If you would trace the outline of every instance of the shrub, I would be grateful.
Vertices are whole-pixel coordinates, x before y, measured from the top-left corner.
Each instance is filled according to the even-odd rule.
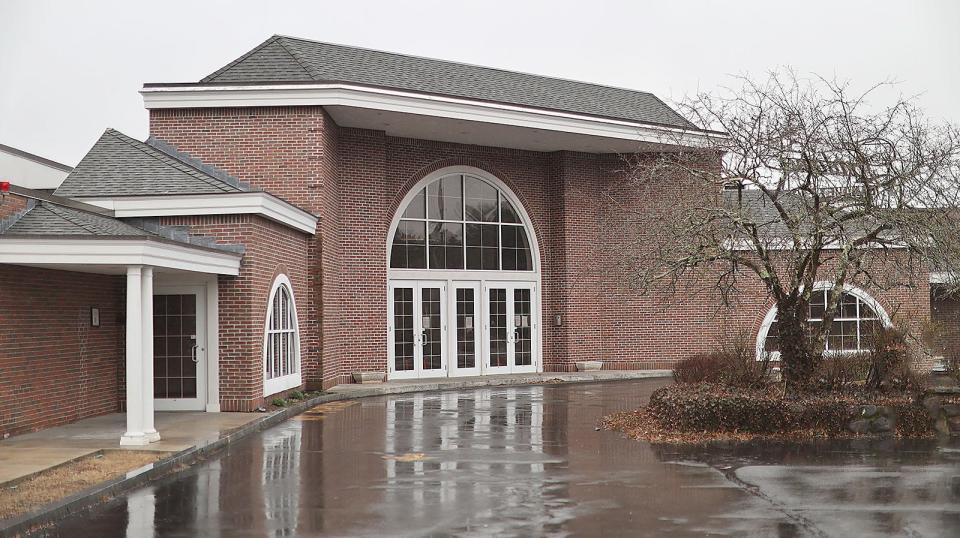
[[[677,363],[673,370],[674,380],[678,383],[711,383],[744,388],[761,388],[767,385],[769,378],[769,359],[756,360],[753,347],[745,342],[744,338],[737,338],[720,343],[714,351],[694,355]]]
[[[904,436],[921,436],[933,433],[933,422],[923,406],[912,397],[904,395],[897,396],[829,393],[784,399],[778,390],[737,388],[715,384],[701,383],[697,384],[680,384],[659,388],[651,396],[647,410],[663,429],[674,432],[719,432],[763,434],[773,434],[805,431],[835,434],[846,434],[848,424],[859,406],[864,404],[883,405],[891,408],[897,417],[897,433]]]
[[[922,379],[914,366],[906,331],[898,328],[889,327],[879,329],[874,332],[872,349],[866,353],[869,366],[865,384],[865,388],[869,390],[893,390],[902,391],[918,389],[922,387]]]
[[[857,354],[825,357],[818,361],[815,377],[815,385],[817,389],[827,392],[847,391],[855,387],[860,387],[866,379],[870,366],[870,361],[868,355],[864,353]]]
[[[678,383],[720,382],[722,366],[719,358],[716,354],[702,353],[696,354],[675,364],[673,368],[673,379]]]
[[[274,398],[271,403],[275,406],[278,407],[285,407],[287,403],[286,400],[279,398]]]
[[[299,391],[292,391],[292,392],[288,394],[288,398],[292,400],[302,400],[305,398],[305,394],[301,391],[297,390]]]

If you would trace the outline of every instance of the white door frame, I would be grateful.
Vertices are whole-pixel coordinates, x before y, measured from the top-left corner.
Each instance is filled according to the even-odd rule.
[[[542,358],[540,352],[540,336],[538,284],[534,282],[483,281],[483,335],[484,349],[482,367],[482,374],[534,373],[542,370]],[[490,366],[490,315],[491,311],[490,302],[491,289],[505,289],[505,308],[507,336],[507,365],[495,367]],[[514,298],[516,289],[529,289],[531,298],[530,313],[531,318],[530,322],[531,326],[530,340],[532,360],[530,365],[516,366],[516,343],[515,339],[516,321]]]
[[[390,280],[388,284],[387,318],[388,326],[388,379],[412,379],[426,377],[445,377],[448,365],[449,356],[448,349],[448,325],[449,311],[447,289],[447,282],[442,280]],[[394,288],[413,288],[412,308],[414,343],[413,370],[395,371],[395,331],[393,315],[394,311]],[[441,364],[440,368],[423,370],[423,343],[422,336],[424,332],[422,310],[422,289],[440,289],[440,334]]]
[[[213,408],[209,405],[211,397],[211,373],[219,368],[211,368],[210,343],[209,339],[211,314],[216,315],[216,305],[212,308],[208,308],[209,289],[207,284],[191,285],[175,285],[155,284],[154,295],[187,295],[191,294],[196,296],[196,318],[197,394],[196,398],[170,398],[154,399],[154,408],[158,411],[219,411],[219,403]]]
[[[482,284],[480,280],[468,281],[450,280],[448,286],[448,318],[447,325],[449,332],[449,349],[447,354],[449,365],[446,376],[451,377],[475,376],[481,374],[481,369],[483,357],[482,303]],[[459,341],[457,313],[458,304],[457,299],[457,292],[460,288],[473,290],[473,317],[472,315],[474,346],[474,368],[462,368],[458,367],[459,356],[458,351]]]

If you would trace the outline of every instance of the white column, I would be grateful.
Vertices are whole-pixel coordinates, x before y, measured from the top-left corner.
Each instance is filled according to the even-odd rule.
[[[128,266],[127,271],[126,308],[126,431],[120,439],[120,445],[144,445],[150,443],[144,434],[143,425],[143,408],[142,339],[143,323],[141,266]]]
[[[149,442],[160,441],[160,436],[154,426],[154,392],[153,388],[154,382],[153,372],[154,358],[153,337],[154,333],[153,320],[153,295],[154,291],[152,267],[144,267],[142,271],[141,299],[142,305],[142,331],[143,337],[142,348],[143,352],[142,359],[142,394],[143,402],[142,406],[144,434]]]

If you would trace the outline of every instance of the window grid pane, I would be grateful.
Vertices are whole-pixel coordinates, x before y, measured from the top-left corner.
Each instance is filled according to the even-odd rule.
[[[271,302],[271,311],[269,317],[269,324],[265,341],[265,372],[267,380],[293,374],[299,372],[299,366],[297,340],[297,329],[292,297],[286,285],[281,285],[276,290]]]
[[[858,297],[849,293],[842,293],[839,310],[830,327],[830,333],[824,343],[824,350],[830,352],[854,352],[867,350],[872,346],[874,330],[879,327],[877,314],[871,307]],[[818,290],[811,296],[808,321],[812,333],[818,327],[825,313],[829,290]],[[776,317],[768,329],[764,345],[764,352],[779,352],[778,328]]]
[[[490,270],[533,271],[532,255],[527,233],[516,209],[499,189],[483,180],[472,176],[452,175],[440,178],[419,191],[405,209],[395,231],[390,251],[390,267],[399,269]]]

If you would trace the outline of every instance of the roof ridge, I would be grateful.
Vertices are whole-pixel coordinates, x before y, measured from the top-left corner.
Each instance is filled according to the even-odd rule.
[[[224,192],[230,192],[222,187],[224,182],[156,148],[144,142],[132,138],[114,129],[108,129],[107,132],[119,140],[164,164],[179,171],[187,174],[211,186],[219,189]],[[171,160],[189,169],[184,170],[167,161],[166,159]],[[165,159],[157,156],[153,152],[161,154]]]
[[[59,210],[59,208],[54,204],[49,204],[41,202],[41,206],[48,211],[55,214],[62,219],[92,234],[97,235],[98,231],[95,227],[89,226],[88,223],[84,223],[74,217]]]
[[[304,71],[310,78],[315,79],[317,78],[317,75],[307,68],[303,61],[297,53],[286,46],[282,40],[286,38],[283,36],[279,36],[275,35],[276,43],[293,58],[296,62]]]
[[[202,174],[206,175],[231,186],[242,192],[250,189],[249,183],[244,182],[234,177],[227,172],[216,167],[208,164],[188,154],[177,149],[162,139],[151,136],[142,143],[189,167]]]
[[[271,39],[280,38],[316,44],[355,49],[384,54],[432,61],[455,65],[466,66],[512,74],[516,74],[586,85],[600,88],[613,89],[649,95],[656,97],[652,92],[608,84],[603,84],[570,78],[540,74],[466,62],[449,60],[414,54],[407,54],[366,47],[336,43],[280,34],[275,34]],[[249,53],[238,59],[244,59]],[[204,82],[209,76],[200,81]],[[214,74],[219,74],[219,70]],[[311,77],[316,76],[311,73]]]
[[[243,61],[269,44],[279,39],[279,35],[275,34],[249,51],[210,74],[202,78],[200,82],[206,82],[211,81]]]

